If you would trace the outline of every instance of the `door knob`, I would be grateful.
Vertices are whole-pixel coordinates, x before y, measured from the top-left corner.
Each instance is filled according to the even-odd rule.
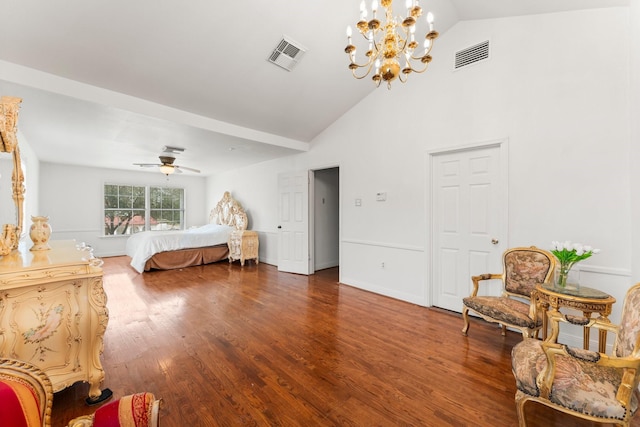
[[[497,245],[499,242],[499,240],[494,238],[492,240],[491,238],[491,243],[495,245]]]

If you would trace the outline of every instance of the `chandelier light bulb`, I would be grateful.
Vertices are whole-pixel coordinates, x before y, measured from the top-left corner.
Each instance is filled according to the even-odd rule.
[[[429,31],[433,31],[434,16],[433,15],[430,11],[427,15],[427,22],[429,26]]]

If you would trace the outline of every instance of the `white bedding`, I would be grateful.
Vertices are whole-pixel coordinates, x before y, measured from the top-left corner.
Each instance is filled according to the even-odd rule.
[[[234,228],[226,225],[208,224],[200,227],[182,231],[147,231],[134,234],[129,237],[126,244],[126,253],[131,259],[131,266],[141,274],[144,270],[145,263],[156,253],[181,249],[211,246],[227,243],[228,237],[230,233]]]

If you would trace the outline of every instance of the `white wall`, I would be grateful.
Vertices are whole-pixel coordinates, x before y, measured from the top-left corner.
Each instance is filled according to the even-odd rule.
[[[314,140],[310,152],[211,177],[207,181],[208,193],[232,190],[252,212],[254,226],[267,237],[260,245],[269,259],[277,259],[277,241],[274,237],[277,224],[277,173],[339,164],[341,176],[341,282],[420,304],[429,304],[428,261],[426,153],[431,150],[504,138],[509,139],[509,246],[532,245],[547,248],[552,240],[574,240],[603,249],[601,254],[581,263],[585,283],[607,291],[621,301],[632,280],[631,187],[639,189],[630,172],[629,60],[631,24],[629,8],[602,9],[458,23],[437,41],[430,70],[422,75],[412,75],[406,85],[395,83],[390,91],[380,88],[352,109]],[[454,52],[487,39],[491,40],[491,60],[452,72]],[[387,192],[387,203],[375,203],[376,192]],[[355,198],[362,199],[362,207],[354,207]],[[618,316],[619,304],[614,307],[613,320]]]
[[[24,198],[25,222],[23,233],[24,235],[28,234],[29,228],[31,224],[31,216],[38,216],[39,206],[40,170],[40,161],[25,136],[18,130],[18,137],[20,149],[20,154],[23,166],[25,190]]]
[[[171,175],[169,180],[159,172],[141,172],[94,168],[49,163],[43,162],[40,169],[41,176],[39,200],[40,210],[39,214],[49,216],[52,229],[52,240],[61,240],[72,239],[85,242],[93,247],[96,256],[109,256],[124,255],[126,241],[126,237],[118,236],[103,237],[103,187],[105,183],[164,186],[185,188],[186,215],[185,222],[186,227],[201,225],[208,223],[207,201],[205,195],[205,179],[197,176]]]

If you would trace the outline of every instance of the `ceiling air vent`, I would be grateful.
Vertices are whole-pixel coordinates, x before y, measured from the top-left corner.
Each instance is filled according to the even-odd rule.
[[[489,42],[488,40],[465,49],[455,52],[455,59],[454,70],[485,60],[489,58]]]
[[[268,61],[283,68],[288,71],[292,71],[304,55],[306,48],[291,40],[283,37],[271,54],[268,59]]]

